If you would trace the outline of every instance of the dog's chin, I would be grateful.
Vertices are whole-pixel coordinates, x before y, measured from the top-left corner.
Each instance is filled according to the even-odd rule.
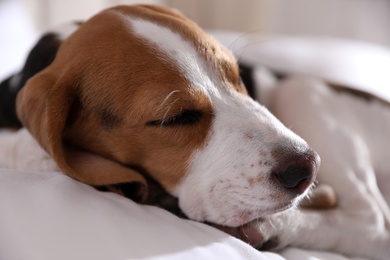
[[[258,217],[249,220],[249,221],[242,218],[242,220],[233,221],[230,223],[224,223],[222,226],[221,224],[209,223],[208,224],[220,230],[241,240],[251,245],[256,248],[260,248],[266,242],[263,235],[258,227],[258,224],[267,221],[267,217],[271,215],[279,213],[292,208],[296,207],[298,201],[291,201],[291,202],[268,208],[258,212]]]
[[[261,233],[259,227],[258,229],[256,224],[255,226],[256,221],[263,221],[262,219],[258,219],[237,227],[231,227],[215,224],[209,224],[212,226],[218,229],[247,243],[256,248],[261,246],[264,242],[264,237]]]
[[[252,222],[257,221],[260,219],[264,219],[271,215],[296,207],[299,203],[300,200],[296,199],[297,200],[290,201],[273,206],[267,207],[260,210],[257,209],[250,213],[250,211],[243,211],[243,213],[236,215],[238,216],[226,217],[222,222],[212,222],[217,225],[229,227],[234,228],[239,228],[248,224]]]

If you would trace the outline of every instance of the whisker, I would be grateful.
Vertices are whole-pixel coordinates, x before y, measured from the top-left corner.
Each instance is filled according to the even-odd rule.
[[[257,226],[257,227],[261,234],[264,234],[265,233],[264,230],[263,226],[261,225],[260,224],[258,221]]]
[[[234,45],[238,44],[239,41],[246,36],[253,34],[255,33],[243,33],[237,37],[227,46],[229,50],[231,50],[234,55],[235,55],[237,50],[235,48],[236,46]]]
[[[237,60],[240,61],[242,54],[250,47],[254,46],[270,41],[274,41],[277,39],[260,39],[256,41],[252,41],[242,46],[234,52],[234,54]]]
[[[311,202],[312,202],[312,198],[309,194],[307,195],[306,196],[307,200]]]
[[[171,106],[170,105],[164,114],[163,118],[162,119],[160,124],[160,128],[164,127],[163,126],[167,115],[170,110]]]
[[[240,228],[245,237],[247,238],[250,236],[246,234],[242,225]]]
[[[165,112],[160,124],[160,127],[163,127],[164,123],[169,112],[171,108],[179,99],[178,98],[176,99],[172,102],[171,103],[170,105]],[[173,94],[172,91],[169,95]]]
[[[174,90],[170,92],[164,99],[160,105],[159,104],[158,110],[160,110],[163,106],[173,94],[181,92],[180,90]]]
[[[257,209],[256,212],[256,216],[260,216],[261,211],[259,210],[261,209]],[[259,225],[260,221],[260,218],[256,218],[255,221],[256,221],[256,225]]]
[[[249,47],[258,45],[266,42],[273,41],[279,41],[284,39],[274,38],[269,38],[261,37],[261,31],[257,30],[254,30],[254,31],[242,34],[237,36],[227,47],[233,54],[236,58],[238,62],[240,62],[242,57],[242,56]],[[245,40],[244,37],[253,36],[252,35],[256,36],[257,35],[259,37],[255,38],[247,38],[249,39]],[[241,40],[245,41],[241,43],[240,42]]]
[[[237,45],[241,39],[242,39],[247,36],[256,35],[260,35],[261,31],[259,30],[252,30],[254,31],[245,32],[239,35],[227,46],[229,50],[230,50],[235,54],[237,50],[236,48],[235,50],[235,45]]]
[[[277,229],[272,220],[270,218],[269,222],[271,226],[274,230],[278,230]]]

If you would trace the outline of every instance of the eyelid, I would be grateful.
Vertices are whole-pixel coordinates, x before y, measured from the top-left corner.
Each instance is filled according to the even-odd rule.
[[[150,121],[145,124],[148,126],[155,126],[168,127],[177,126],[192,125],[198,123],[203,116],[202,112],[198,110],[184,110],[180,112],[180,114],[170,117],[156,120]]]

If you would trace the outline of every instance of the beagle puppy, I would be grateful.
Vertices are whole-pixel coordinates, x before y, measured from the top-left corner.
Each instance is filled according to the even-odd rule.
[[[232,54],[203,31],[194,23],[179,13],[163,7],[139,5],[116,7],[103,11],[81,25],[68,37],[63,33],[51,41],[59,43],[54,60],[28,80],[17,96],[17,113],[20,120],[52,158],[63,172],[78,181],[106,190],[115,191],[142,203],[150,198],[151,188],[157,184],[172,197],[176,198],[180,210],[190,219],[229,227],[238,228],[253,220],[293,207],[305,196],[315,180],[320,162],[318,154],[312,150],[304,140],[288,129],[265,108],[250,98],[240,78],[238,65]]]
[[[318,212],[312,213],[313,217],[295,209],[312,188],[320,165],[320,157],[303,139],[286,127],[264,107],[249,97],[245,87],[240,79],[239,68],[232,54],[182,14],[164,7],[138,5],[114,7],[103,11],[75,28],[73,33],[53,34],[57,47],[53,48],[55,56],[25,83],[20,77],[8,83],[15,82],[23,86],[17,96],[16,107],[18,118],[53,159],[61,171],[74,179],[101,189],[117,192],[138,202],[160,206],[190,219],[208,223],[249,243],[258,248],[282,247],[288,244],[306,246],[315,249],[332,249],[351,255],[369,255],[380,258],[388,253],[387,239],[375,237],[365,238],[363,232],[356,240],[363,243],[382,241],[369,246],[366,253],[354,250],[356,241],[345,239],[342,245],[321,242],[321,236],[313,231],[324,225],[334,225],[333,229],[340,230],[341,222],[330,222]],[[344,233],[337,238],[346,238]]]

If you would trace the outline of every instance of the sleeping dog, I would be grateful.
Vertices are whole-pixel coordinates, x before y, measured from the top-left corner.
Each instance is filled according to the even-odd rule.
[[[297,210],[295,206],[308,194],[316,178],[320,163],[319,155],[300,137],[287,128],[263,106],[251,99],[240,78],[238,65],[231,53],[219,44],[187,18],[175,11],[155,6],[120,6],[103,11],[84,23],[74,25],[74,31],[48,34],[34,47],[22,72],[3,83],[2,88],[13,98],[18,91],[15,107],[20,121],[54,160],[61,171],[74,179],[101,189],[117,192],[138,202],[157,205],[194,220],[208,223],[240,238],[258,248],[279,248],[290,245],[319,249],[334,250],[345,254],[383,259],[390,254],[388,208],[375,184],[371,147],[365,137],[347,129],[347,122],[338,123],[342,115],[333,116],[336,105],[340,105],[346,100],[363,108],[365,104],[345,96],[339,96],[320,82],[303,79],[288,80],[275,89],[271,110],[288,125],[298,125],[296,131],[307,139],[323,156],[320,181],[335,188],[339,199],[337,208],[325,211]],[[19,122],[12,110],[2,115],[9,123],[18,126]],[[298,102],[300,109],[290,110],[294,102]],[[374,155],[384,157],[386,151]],[[39,64],[33,71],[31,66]]]

